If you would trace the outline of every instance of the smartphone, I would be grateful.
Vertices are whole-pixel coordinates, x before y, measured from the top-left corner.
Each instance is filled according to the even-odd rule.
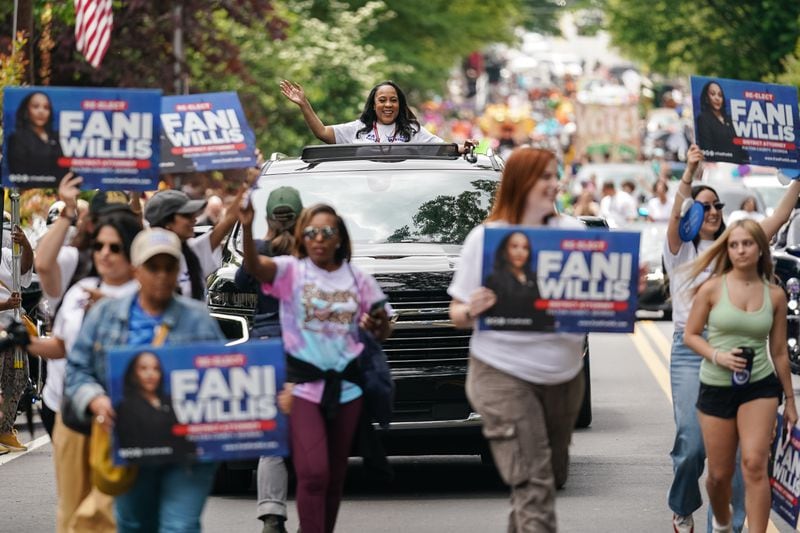
[[[369,315],[373,317],[381,310],[385,308],[385,306],[389,301],[385,298],[378,301],[374,302],[371,306],[369,310]]]

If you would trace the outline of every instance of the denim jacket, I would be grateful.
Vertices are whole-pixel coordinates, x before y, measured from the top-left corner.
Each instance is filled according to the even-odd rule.
[[[120,298],[102,300],[89,311],[84,320],[77,339],[68,355],[64,394],[72,403],[76,413],[80,413],[87,421],[91,418],[87,408],[93,398],[106,393],[106,352],[114,348],[126,346],[129,329],[129,317],[134,298],[138,298],[138,290],[135,294]],[[181,344],[199,341],[226,340],[217,323],[210,315],[204,304],[181,296],[174,296],[163,315],[163,323],[169,328],[165,344]]]

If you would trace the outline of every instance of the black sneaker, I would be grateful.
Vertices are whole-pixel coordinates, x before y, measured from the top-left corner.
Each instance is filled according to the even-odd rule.
[[[285,527],[286,518],[278,515],[270,514],[266,514],[262,519],[264,525],[263,526],[262,533],[288,533]]]

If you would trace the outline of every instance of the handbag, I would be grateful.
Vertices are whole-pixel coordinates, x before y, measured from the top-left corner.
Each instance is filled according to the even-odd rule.
[[[60,409],[59,413],[63,424],[71,430],[82,434],[88,436],[91,434],[92,430],[91,418],[82,418],[76,410],[72,401],[66,395],[62,395]]]
[[[135,483],[138,473],[138,465],[120,466],[114,464],[112,456],[111,433],[105,430],[101,424],[95,420],[92,424],[89,448],[89,464],[91,472],[91,482],[100,492],[112,496],[118,496],[128,491]]]
[[[390,424],[393,408],[395,387],[386,355],[380,343],[372,334],[358,326],[359,341],[364,347],[357,359],[361,382],[359,383],[364,393],[364,405],[372,420],[378,423],[382,429],[387,429]],[[357,291],[359,290],[358,281],[352,269],[348,266]]]
[[[359,327],[359,339],[364,347],[357,360],[361,379],[361,387],[364,393],[365,401],[365,406],[371,418],[375,421],[384,429],[388,428],[391,420],[394,398],[395,387],[386,355],[377,339],[369,332]]]

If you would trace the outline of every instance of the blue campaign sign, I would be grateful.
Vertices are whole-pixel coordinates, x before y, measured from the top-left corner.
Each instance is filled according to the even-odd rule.
[[[781,413],[777,419],[778,430],[772,445],[772,467],[770,479],[770,484],[772,488],[772,509],[793,528],[798,528],[798,515],[800,511],[800,429],[793,427],[788,435]]]
[[[255,148],[255,135],[249,126],[237,94],[233,92],[223,92],[164,97],[162,101],[161,114],[162,127],[161,136],[161,148],[162,158],[160,164],[161,173],[188,172],[252,167],[256,165]]]
[[[757,82],[692,76],[691,83],[695,125],[695,140],[703,152],[706,160],[789,168],[800,168],[800,151],[797,144],[800,133],[800,116],[798,112],[798,93],[796,87]]]
[[[64,175],[71,171],[83,177],[82,187],[109,190],[154,190],[158,183],[160,90],[45,87],[10,87],[5,89],[3,119],[4,129],[2,184],[8,187],[31,188],[56,188]]]
[[[230,346],[209,342],[179,345],[135,347],[110,351],[108,355],[108,392],[117,415],[114,430],[114,460],[116,464],[174,462],[190,459],[209,461],[248,459],[266,455],[288,456],[288,429],[286,417],[277,409],[276,399],[285,379],[284,349],[280,340],[266,340]]]
[[[496,293],[497,303],[480,316],[479,329],[564,332],[633,332],[638,299],[639,233],[598,230],[561,230],[511,226],[485,229],[482,273],[483,285]]]

